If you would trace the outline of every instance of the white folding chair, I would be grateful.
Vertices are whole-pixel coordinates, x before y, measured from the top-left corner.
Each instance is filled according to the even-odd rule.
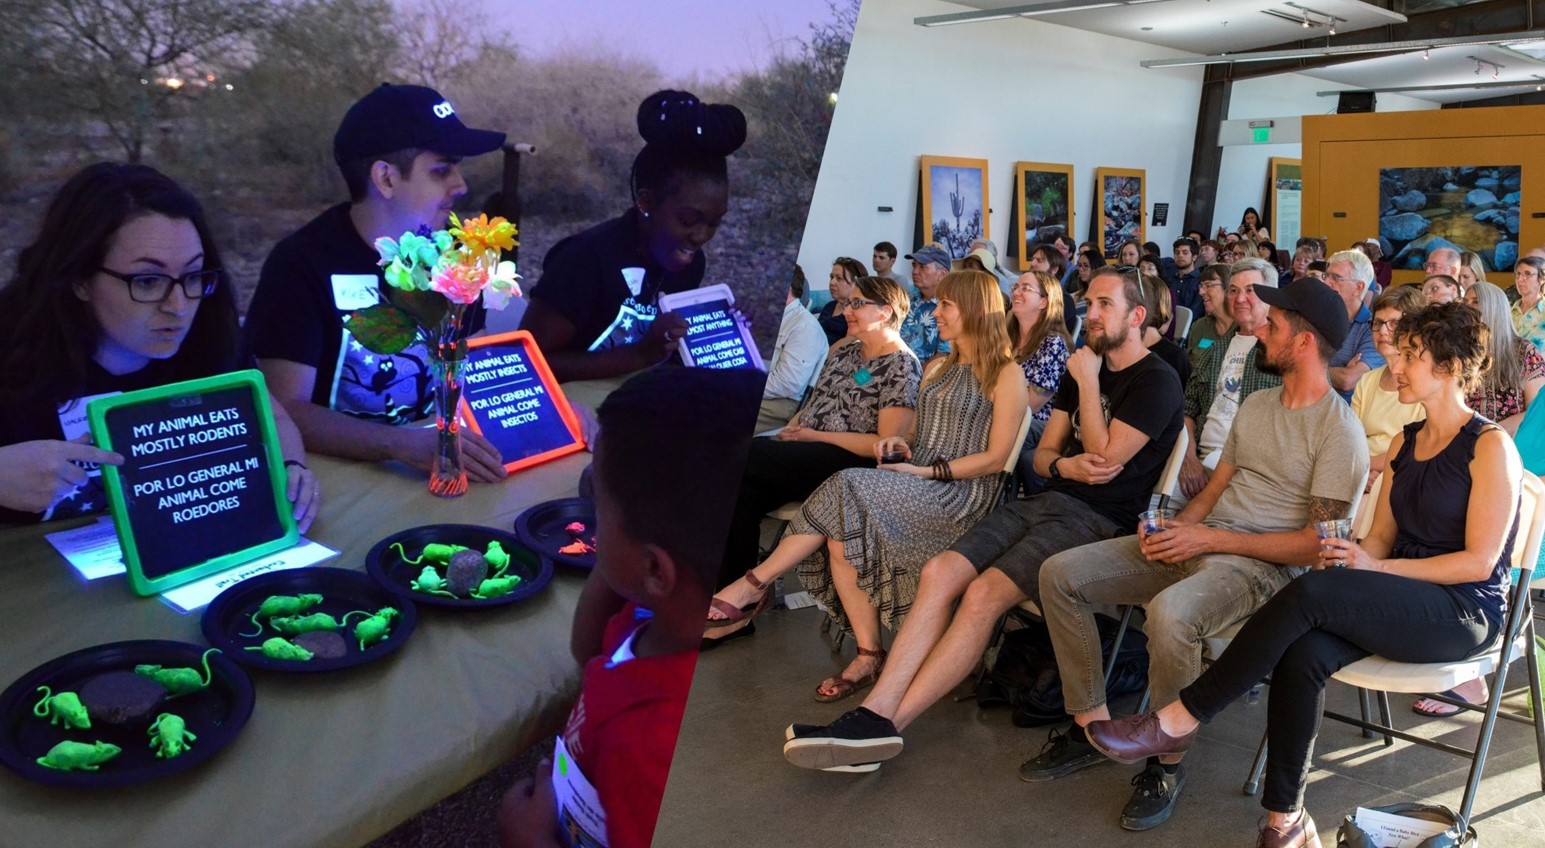
[[[1384,480],[1386,475],[1381,473],[1375,480],[1374,484],[1361,500],[1354,517],[1354,538],[1358,540],[1365,538],[1371,530],[1375,511]]]
[[[1173,320],[1173,337],[1176,343],[1184,344],[1194,319],[1193,311],[1188,307],[1176,305],[1173,309],[1174,315]]]
[[[1471,759],[1471,765],[1458,818],[1458,829],[1462,834],[1467,829],[1497,717],[1534,725],[1541,789],[1545,791],[1545,707],[1542,703],[1541,670],[1535,647],[1534,617],[1529,592],[1545,529],[1545,489],[1536,475],[1523,473],[1518,532],[1513,551],[1513,582],[1506,623],[1495,641],[1480,655],[1451,662],[1423,663],[1400,663],[1374,655],[1351,664],[1332,675],[1334,679],[1357,687],[1363,692],[1376,691],[1383,724],[1376,724],[1365,720],[1359,720],[1326,709],[1324,716],[1383,736],[1385,746],[1393,745],[1392,737]],[[1420,694],[1445,691],[1493,672],[1498,676],[1484,707],[1440,696],[1433,699],[1484,715],[1475,749],[1465,749],[1391,728],[1387,692]],[[1500,710],[1507,668],[1520,655],[1525,658],[1532,718]],[[1266,746],[1264,737],[1245,790],[1252,795],[1264,765]]]

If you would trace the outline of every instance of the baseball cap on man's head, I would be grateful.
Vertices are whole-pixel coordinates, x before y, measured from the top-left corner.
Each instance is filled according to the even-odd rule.
[[[460,120],[447,100],[433,89],[422,86],[383,83],[351,106],[334,136],[334,158],[338,163],[415,148],[455,157],[468,157],[491,152],[500,148],[505,140],[505,133],[467,128]]]
[[[938,264],[947,271],[951,269],[951,258],[947,252],[941,248],[931,245],[927,245],[904,257],[917,265]]]
[[[1333,348],[1339,350],[1350,332],[1350,320],[1347,314],[1347,308],[1340,295],[1323,282],[1313,277],[1305,277],[1284,288],[1256,286],[1254,290],[1257,298],[1270,306],[1293,311],[1303,316],[1306,322]]]

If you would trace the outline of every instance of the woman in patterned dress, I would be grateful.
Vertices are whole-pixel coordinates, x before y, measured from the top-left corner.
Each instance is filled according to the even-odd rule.
[[[820,701],[838,700],[874,682],[884,660],[879,627],[898,628],[912,601],[922,565],[980,519],[998,498],[1001,476],[1029,403],[1024,375],[1012,358],[1001,293],[992,274],[974,270],[949,273],[937,292],[940,338],[951,342],[951,352],[928,365],[918,394],[917,421],[911,437],[882,439],[875,447],[878,469],[845,469],[827,480],[806,501],[775,550],[752,574],[764,588],[778,575],[798,566],[803,586],[830,611],[838,633],[852,630],[859,654],[841,674],[823,681],[815,696]],[[746,581],[721,592],[731,604],[755,604],[759,593]]]
[[[1032,272],[1021,276],[1010,292],[1008,331],[1014,346],[1013,357],[1019,362],[1027,383],[1031,424],[1016,469],[1016,475],[1024,494],[1036,492],[1044,481],[1034,474],[1032,461],[1034,450],[1051,412],[1050,401],[1055,394],[1065,371],[1071,343],[1063,318],[1062,287],[1054,275],[1042,272]]]
[[[1466,403],[1477,413],[1495,422],[1510,434],[1515,433],[1529,405],[1533,403],[1545,379],[1545,358],[1534,346],[1514,332],[1509,306],[1505,293],[1491,283],[1476,283],[1466,295],[1466,301],[1479,310],[1483,321],[1491,331],[1489,349],[1492,364],[1466,398]]]
[[[860,277],[838,306],[838,315],[844,315],[852,331],[829,350],[826,363],[805,404],[787,426],[771,437],[752,440],[722,561],[718,586],[729,586],[756,564],[761,519],[767,512],[789,502],[804,500],[828,477],[844,468],[869,465],[875,461],[874,445],[882,438],[906,433],[912,429],[921,364],[900,337],[899,327],[909,308],[909,298],[899,284],[885,277]],[[755,631],[748,612],[726,602],[723,592],[709,611],[705,649]]]

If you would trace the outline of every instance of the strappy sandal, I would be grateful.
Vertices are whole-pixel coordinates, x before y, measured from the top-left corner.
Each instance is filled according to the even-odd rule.
[[[883,649],[872,650],[859,647],[856,652],[860,656],[876,657],[877,661],[873,671],[856,681],[850,680],[838,675],[826,679],[816,689],[814,698],[817,702],[830,703],[845,699],[860,691],[873,685],[878,679],[888,653]],[[830,693],[822,692],[823,689],[835,690]]]
[[[725,601],[715,598],[710,598],[710,607],[722,614],[724,618],[706,618],[705,631],[710,631],[727,627],[752,618],[764,610],[772,601],[771,583],[762,581],[749,569],[745,574],[745,578],[752,587],[760,593],[758,599],[743,607],[736,607]]]

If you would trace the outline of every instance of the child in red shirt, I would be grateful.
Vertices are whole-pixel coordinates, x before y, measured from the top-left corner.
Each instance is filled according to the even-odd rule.
[[[757,372],[669,368],[644,372],[611,394],[598,410],[601,428],[594,461],[597,565],[577,605],[572,640],[574,655],[585,666],[581,694],[555,747],[556,765],[544,761],[534,780],[520,782],[507,793],[499,813],[501,841],[512,848],[601,845],[611,848],[647,848],[651,842],[704,627],[704,612],[714,584],[764,378]]]

